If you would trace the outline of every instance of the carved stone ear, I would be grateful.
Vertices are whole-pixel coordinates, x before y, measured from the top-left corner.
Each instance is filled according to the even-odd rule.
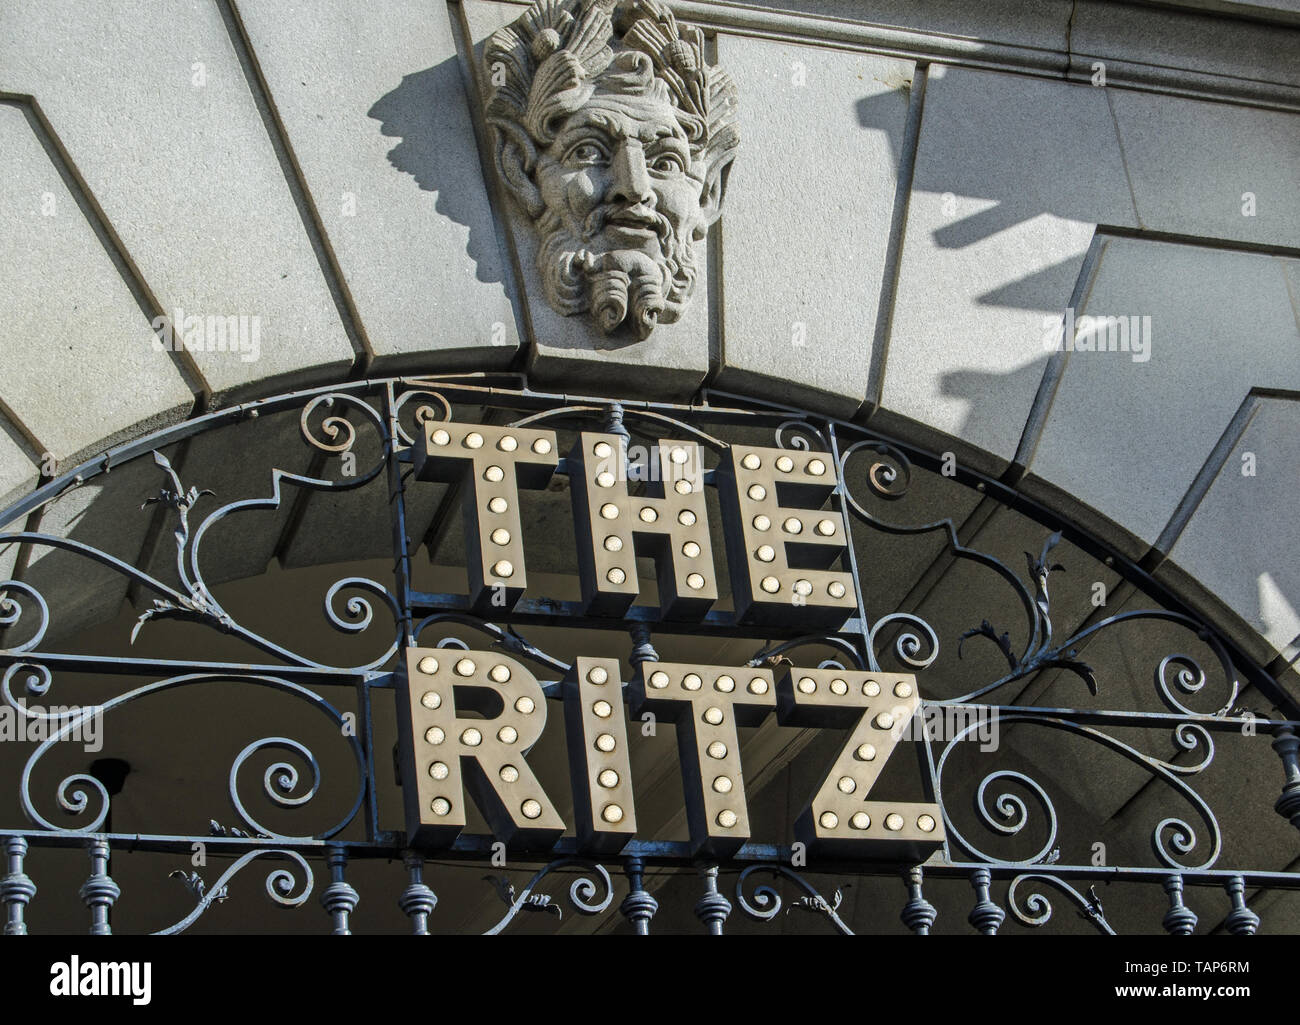
[[[519,125],[508,122],[497,122],[495,126],[498,133],[496,151],[496,166],[502,180],[509,191],[531,217],[535,219],[542,213],[543,204],[540,192],[532,178],[536,163],[536,148],[526,132]]]
[[[730,171],[734,160],[733,153],[717,163],[709,172],[705,180],[701,200],[702,224],[704,228],[711,226],[720,215]]]

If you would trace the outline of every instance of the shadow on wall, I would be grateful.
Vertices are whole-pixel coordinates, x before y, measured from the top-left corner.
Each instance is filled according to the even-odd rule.
[[[1046,370],[1051,355],[1045,355],[1010,373],[987,372],[974,369],[964,369],[944,374],[940,380],[941,394],[946,398],[955,399],[964,403],[966,410],[965,418],[956,433],[958,437],[987,437],[998,432],[1006,419],[1004,395],[1021,395],[1035,392]]]
[[[917,177],[913,180],[911,203],[923,195],[928,202],[940,203],[950,194],[961,209],[977,202],[985,208],[961,217],[954,214],[953,222],[935,230],[931,237],[940,249],[965,249],[1043,214],[1090,223],[1096,218],[1089,199],[1080,199],[1073,195],[1064,203],[1043,202],[1040,209],[1028,214],[1006,199],[1009,189],[1023,190],[1026,183],[998,162],[966,161],[949,181],[927,176],[935,169],[920,163]],[[1071,257],[975,297],[977,303],[990,306],[1053,311],[1067,303],[1077,279],[1079,260]],[[855,103],[858,121],[864,128],[880,130],[889,138],[896,167],[901,157],[896,136],[887,130],[895,116],[896,93],[885,93],[862,98]],[[958,139],[956,146],[967,145],[965,152],[985,152],[988,147],[972,147]],[[988,125],[973,125],[965,130],[987,131]]]
[[[396,170],[412,177],[421,190],[436,193],[436,211],[469,229],[467,253],[475,262],[478,281],[496,283],[504,281],[502,250],[496,231],[487,229],[481,216],[476,217],[476,199],[483,194],[484,181],[467,114],[468,102],[458,59],[450,58],[435,66],[403,76],[400,84],[373,104],[367,115],[381,123],[381,134],[401,141],[388,152],[388,160]]]

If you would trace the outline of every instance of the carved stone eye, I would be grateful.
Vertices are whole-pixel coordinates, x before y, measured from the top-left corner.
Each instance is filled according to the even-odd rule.
[[[685,170],[681,159],[677,154],[665,153],[653,157],[650,164],[651,170],[661,174],[674,174]]]
[[[591,166],[606,163],[606,153],[597,143],[587,142],[578,145],[569,151],[567,162],[579,166]]]

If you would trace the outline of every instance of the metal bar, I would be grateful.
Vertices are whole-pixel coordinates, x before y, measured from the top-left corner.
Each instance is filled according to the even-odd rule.
[[[152,675],[166,676],[210,673],[214,675],[242,673],[314,680],[323,684],[351,685],[359,678],[377,678],[387,676],[385,672],[347,668],[315,667],[275,664],[193,661],[115,657],[35,651],[17,653],[0,651],[0,666],[35,663],[90,674],[147,676]]]
[[[325,856],[332,850],[343,851],[347,858],[400,859],[407,848],[401,833],[381,833],[382,842],[150,835],[122,833],[97,833],[91,839],[131,851],[166,852],[190,856],[194,843],[204,842],[210,856],[236,857],[251,850],[292,850],[305,855]],[[1172,871],[1167,867],[1103,866],[1035,863],[949,861],[936,856],[922,865],[928,877],[969,879],[972,871],[986,868],[994,878],[1010,878],[1023,874],[1042,874],[1077,879],[1164,883]],[[1239,877],[1247,887],[1300,888],[1300,872],[1227,869],[1176,870],[1186,885],[1225,887],[1228,881]],[[608,861],[638,856],[646,867],[683,867],[691,864],[695,851],[687,841],[632,841]],[[424,851],[425,860],[437,863],[478,863],[490,856],[496,839],[489,834],[463,834],[448,848]],[[718,867],[725,869],[757,863],[790,863],[794,850],[786,845],[747,843]],[[819,858],[819,871],[831,874],[839,872],[878,876],[895,876],[907,866],[897,862]],[[0,838],[24,837],[31,847],[73,848],[87,846],[88,834],[0,830]],[[559,857],[584,855],[574,837],[564,837],[548,850],[510,852],[513,863],[542,865]]]
[[[840,469],[841,465],[841,453],[834,422],[824,421],[831,447],[831,457],[836,470],[837,484],[833,495],[844,524],[846,547],[846,556],[855,590],[858,616],[847,623],[840,629],[839,634],[851,633],[856,636],[864,665],[877,665],[869,625],[871,621],[866,609],[865,597],[862,591],[854,543],[853,525],[846,496],[847,484]]]
[[[732,612],[711,611],[698,621],[684,622],[661,620],[658,606],[632,606],[620,617],[598,617],[585,614],[582,602],[545,598],[538,599],[524,597],[513,610],[494,617],[501,622],[516,625],[560,626],[576,629],[599,629],[627,631],[629,624],[642,623],[653,625],[657,632],[698,636],[743,636],[761,640],[774,637],[792,638],[807,635],[807,624],[786,627],[776,624],[755,625],[737,621]],[[468,599],[465,595],[413,591],[410,596],[413,611],[420,613],[444,611],[473,612]],[[864,628],[858,619],[850,618],[838,632],[861,633]]]

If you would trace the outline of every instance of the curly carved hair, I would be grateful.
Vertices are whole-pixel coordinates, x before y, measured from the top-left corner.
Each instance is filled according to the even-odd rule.
[[[618,92],[654,95],[671,103],[706,182],[724,181],[739,144],[736,87],[728,72],[706,64],[702,32],[679,25],[673,13],[656,0],[538,0],[514,23],[497,31],[487,44],[484,56],[490,92],[486,117],[496,132],[499,167],[504,149],[515,148],[509,163],[532,176],[538,149],[548,146],[566,117],[587,104],[597,85]],[[507,173],[507,180],[533,217],[540,212],[530,189],[520,189]]]

